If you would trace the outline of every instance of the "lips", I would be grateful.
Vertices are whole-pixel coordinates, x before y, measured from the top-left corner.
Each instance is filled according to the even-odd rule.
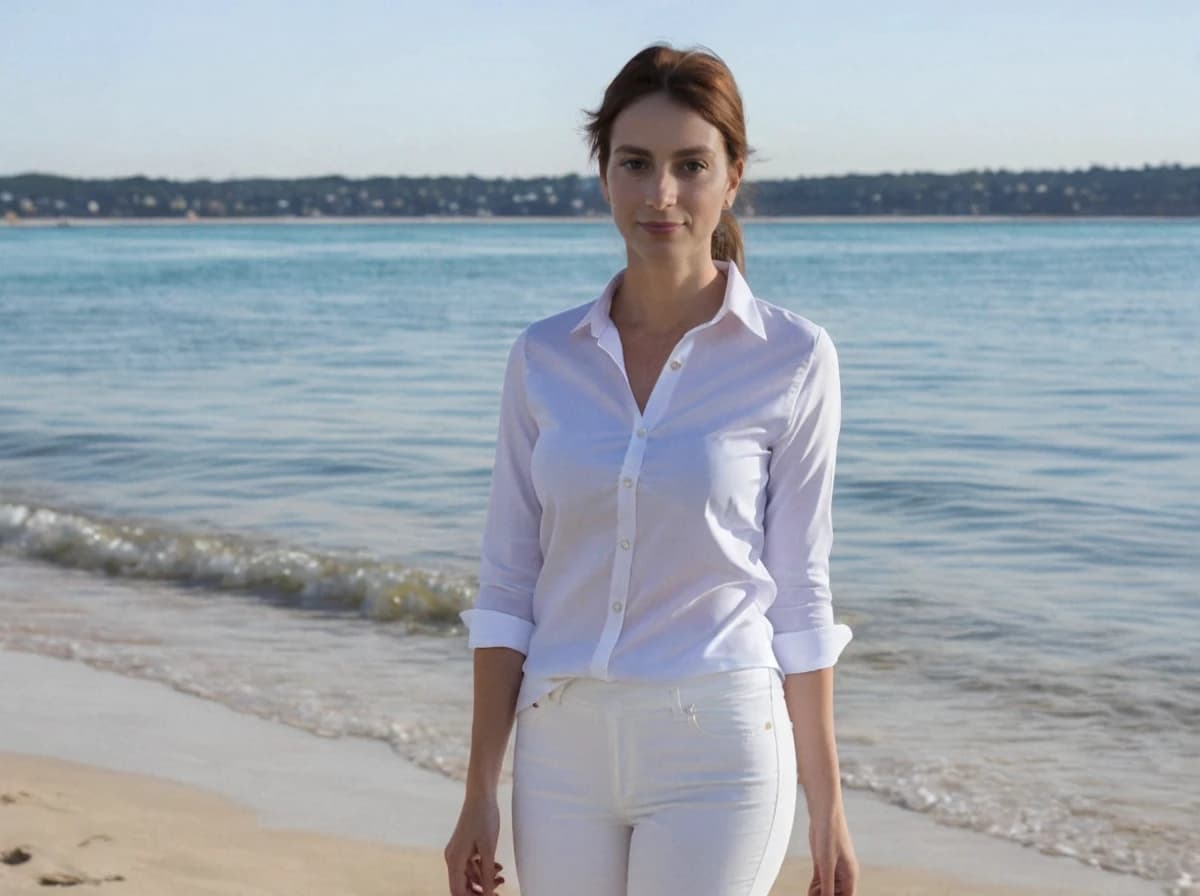
[[[681,226],[678,222],[639,222],[641,226],[652,233],[669,233]]]

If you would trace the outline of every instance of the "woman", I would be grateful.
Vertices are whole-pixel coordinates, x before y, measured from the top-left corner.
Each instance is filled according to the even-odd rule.
[[[499,831],[498,778],[515,715],[512,812],[515,859],[523,896],[660,896],[667,893],[766,896],[780,870],[791,833],[798,778],[807,799],[814,870],[809,894],[854,894],[858,869],[843,811],[833,722],[831,670],[852,632],[833,622],[828,576],[833,478],[841,416],[837,355],[827,332],[802,316],[755,298],[745,281],[741,233],[731,212],[748,153],[740,92],[725,64],[711,54],[654,45],[636,54],[610,84],[587,129],[603,192],[626,244],[627,264],[596,300],[536,322],[519,334],[508,356],[476,604],[462,614],[474,654],[474,718],[466,794],[458,824],[445,850],[452,894],[489,893],[504,880],[494,860]]]

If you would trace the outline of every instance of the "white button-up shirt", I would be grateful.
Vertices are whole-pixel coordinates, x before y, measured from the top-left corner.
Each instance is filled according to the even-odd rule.
[[[641,413],[627,378],[620,336],[608,312],[624,271],[615,275],[598,299],[527,325],[511,346],[501,397],[499,427],[474,607],[459,614],[469,630],[468,647],[507,646],[526,655],[516,710],[527,707],[567,677],[587,676],[608,680],[660,681],[736,668],[769,667],[784,675],[832,666],[853,635],[848,625],[833,622],[828,568],[832,537],[831,504],[841,409],[838,357],[828,332],[806,318],[755,297],[733,262],[714,262],[727,275],[723,304],[712,319],[687,331],[668,358]]]

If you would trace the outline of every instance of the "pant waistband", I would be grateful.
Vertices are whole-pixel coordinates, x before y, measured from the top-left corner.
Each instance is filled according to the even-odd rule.
[[[662,682],[651,682],[620,680],[606,680],[588,677],[576,677],[565,679],[539,701],[596,707],[618,707],[624,710],[649,709],[678,709],[682,703],[689,703],[713,694],[754,693],[758,690],[769,688],[775,680],[782,688],[782,676],[779,670],[766,666],[726,670]]]

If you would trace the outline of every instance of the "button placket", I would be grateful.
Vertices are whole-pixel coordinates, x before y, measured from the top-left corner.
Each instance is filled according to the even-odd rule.
[[[686,335],[671,356],[667,366],[652,390],[644,414],[634,411],[634,425],[620,474],[620,485],[617,489],[617,524],[615,536],[616,547],[610,584],[610,610],[590,664],[590,671],[596,677],[607,679],[609,661],[622,629],[627,608],[633,557],[636,544],[636,491],[633,487],[640,474],[651,430],[661,419],[679,379],[678,371],[684,367],[692,347],[692,340]],[[623,361],[612,345],[603,345],[607,341],[602,338],[601,343],[624,373]],[[616,328],[611,328],[603,335],[611,340]]]
[[[640,471],[646,441],[634,435],[629,440],[624,461],[619,475],[620,483],[617,489],[617,523],[615,535],[615,554],[610,582],[609,609],[606,621],[590,665],[592,675],[607,679],[608,661],[622,630],[627,607],[632,559],[636,542],[636,516],[635,491],[632,487]]]

